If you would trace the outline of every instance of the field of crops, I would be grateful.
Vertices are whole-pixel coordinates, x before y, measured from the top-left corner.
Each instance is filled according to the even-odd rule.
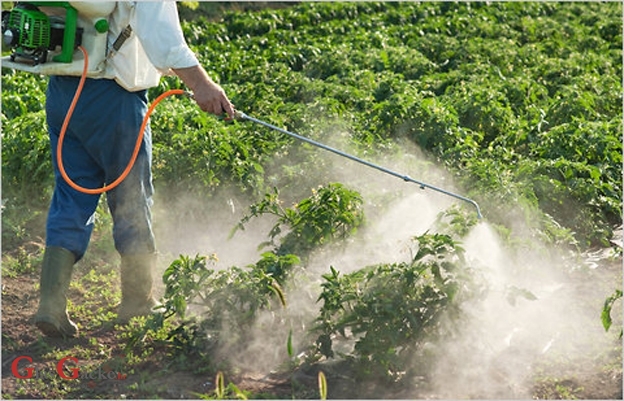
[[[71,351],[94,367],[112,359],[112,368],[127,371],[130,381],[117,383],[52,380],[20,381],[3,372],[3,395],[14,397],[222,397],[318,398],[317,372],[325,372],[330,397],[608,398],[622,396],[621,347],[617,329],[604,330],[621,306],[621,248],[613,247],[614,233],[622,224],[622,3],[492,2],[335,2],[240,5],[214,15],[215,4],[188,2],[181,4],[184,34],[210,75],[222,85],[239,111],[476,200],[485,218],[478,223],[473,207],[340,158],[248,121],[223,121],[201,112],[189,99],[171,98],[160,104],[151,121],[154,138],[155,221],[161,250],[163,315],[113,328],[118,277],[107,209],[102,202],[89,255],[77,268],[71,311],[82,324],[83,337],[68,345],[39,338],[22,314],[35,308],[34,290],[43,242],[45,216],[53,181],[44,112],[46,78],[2,69],[2,205],[3,293],[3,355],[31,354],[44,367]],[[275,386],[255,384],[243,367],[254,366],[256,376],[278,371]],[[201,243],[202,229],[231,237],[231,242]],[[149,97],[181,85],[177,78],[165,77]],[[528,324],[505,326],[497,314],[515,315]],[[533,308],[551,319],[553,328],[537,327]],[[579,324],[599,328],[574,337],[563,334]],[[251,260],[228,258],[228,251],[237,256],[261,245]],[[521,332],[518,348],[495,345]],[[600,250],[600,268],[588,268],[587,258]],[[484,366],[475,380],[462,363]],[[213,381],[216,372],[224,372],[229,385]],[[502,333],[488,344],[482,332]],[[378,223],[399,210],[388,226]],[[449,357],[452,352],[465,354],[464,360]],[[250,363],[264,358],[271,367]],[[156,372],[170,372],[172,383]],[[544,338],[525,333],[543,331]],[[166,392],[176,380],[175,393]]]

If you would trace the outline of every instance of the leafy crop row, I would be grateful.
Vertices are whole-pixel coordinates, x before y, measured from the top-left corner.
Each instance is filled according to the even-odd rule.
[[[347,4],[306,3],[283,10],[248,14],[228,13],[220,24],[187,24],[184,29],[206,64],[233,93],[237,107],[306,134],[319,135],[310,128],[310,116],[322,112],[324,117],[344,119],[353,140],[371,152],[398,138],[409,138],[457,173],[460,182],[474,187],[472,195],[488,204],[488,218],[504,225],[507,214],[496,205],[542,210],[545,237],[559,235],[548,228],[552,220],[569,229],[582,245],[604,243],[621,219],[621,101],[621,5],[590,3],[493,3],[361,3]]]
[[[285,343],[288,357],[295,362],[294,337],[298,339],[297,355],[307,361],[294,364],[312,363],[328,358],[341,358],[356,375],[363,378],[377,377],[390,383],[415,374],[426,374],[422,368],[414,365],[415,357],[431,359],[433,344],[460,331],[464,303],[483,294],[486,288],[479,275],[470,265],[459,242],[450,234],[424,234],[413,238],[414,254],[411,262],[368,266],[342,276],[337,268],[330,267],[330,272],[321,276],[322,282],[318,283],[313,273],[305,270],[310,252],[320,247],[345,242],[362,224],[361,199],[358,194],[338,184],[330,184],[317,190],[311,196],[300,201],[291,208],[282,208],[277,191],[251,207],[251,214],[242,220],[241,227],[252,218],[266,213],[278,215],[278,221],[268,234],[270,241],[260,245],[273,247],[255,263],[244,268],[234,267],[220,271],[210,267],[213,258],[198,255],[194,258],[182,256],[173,262],[162,275],[165,288],[161,313],[149,317],[145,324],[131,331],[127,350],[132,353],[139,341],[156,341],[167,337],[166,345],[185,354],[197,354],[213,366],[229,362],[227,356],[251,343],[261,314],[270,310],[270,325],[275,338],[289,332]],[[315,287],[321,287],[317,302],[322,305],[315,319],[298,312],[286,294],[293,294],[300,300],[299,292],[313,292]],[[466,227],[466,224],[447,224],[446,229],[455,226]],[[271,343],[263,346],[270,347],[285,345]],[[290,314],[280,313],[280,309],[289,309]]]
[[[605,242],[621,217],[621,103],[621,5],[617,3],[364,3],[304,3],[281,9],[246,13],[228,13],[218,22],[199,20],[183,24],[187,39],[211,74],[222,83],[239,109],[310,136],[323,135],[318,117],[341,120],[355,143],[368,153],[377,151],[398,138],[408,138],[456,172],[460,183],[474,190],[469,194],[486,204],[485,213],[491,221],[506,225],[505,210],[497,210],[502,200],[508,209],[518,205],[542,212],[545,232],[550,218],[571,231],[582,246]],[[249,125],[224,126],[197,112],[191,104],[180,100],[161,107],[153,122],[156,135],[155,178],[180,190],[205,192],[225,181],[238,183],[242,189],[260,195],[267,189],[266,167],[284,161],[274,157],[290,148],[290,140]],[[39,122],[34,135],[44,135],[43,115],[39,114],[44,98],[45,79],[26,74],[3,71],[2,111],[4,130],[3,168],[9,183],[22,173],[13,170],[11,141],[24,141],[23,118]],[[152,95],[180,83],[168,78]],[[50,183],[41,177],[29,185],[47,187]],[[31,166],[44,171],[50,164],[39,160]],[[10,196],[13,185],[6,189]]]

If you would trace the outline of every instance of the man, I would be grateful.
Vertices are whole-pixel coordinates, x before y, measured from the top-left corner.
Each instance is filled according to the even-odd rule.
[[[109,20],[108,44],[110,50],[103,77],[87,79],[65,134],[63,149],[63,163],[68,174],[78,185],[87,188],[99,188],[119,177],[129,160],[147,108],[146,89],[157,85],[162,74],[176,74],[194,94],[194,100],[203,111],[219,115],[226,113],[232,118],[235,110],[222,88],[212,81],[184,40],[175,3],[170,1],[144,2],[118,2]],[[121,256],[121,278],[122,300],[118,313],[120,321],[126,321],[135,316],[148,314],[156,304],[152,294],[152,272],[155,262],[156,249],[151,223],[152,184],[151,169],[151,132],[147,126],[140,151],[131,172],[121,184],[107,193],[107,201],[113,220],[114,245]],[[67,293],[74,264],[83,257],[89,243],[99,196],[79,192],[69,186],[60,175],[54,156],[55,187],[47,221],[45,250],[40,281],[40,304],[34,322],[45,335],[55,337],[74,337],[79,330],[67,314]],[[79,77],[51,76],[47,91],[46,111],[52,151],[55,156],[61,127],[78,84]]]

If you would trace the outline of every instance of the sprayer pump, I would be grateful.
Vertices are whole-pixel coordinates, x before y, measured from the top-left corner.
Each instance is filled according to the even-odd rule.
[[[63,47],[61,53],[52,59],[57,62],[71,62],[71,56],[76,48],[81,44],[83,28],[77,27],[77,11],[71,7],[68,2],[19,2],[13,9],[2,13],[3,44],[14,50],[10,56],[11,61],[15,61],[17,57],[29,60],[35,65],[47,62],[48,51],[53,51],[59,46]],[[50,16],[39,10],[38,5],[42,5],[66,8],[65,18]]]

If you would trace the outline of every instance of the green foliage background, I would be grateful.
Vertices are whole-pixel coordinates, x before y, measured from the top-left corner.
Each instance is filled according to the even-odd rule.
[[[578,242],[582,247],[606,243],[614,226],[621,223],[622,165],[622,21],[621,3],[464,2],[327,3],[300,3],[273,10],[225,12],[220,20],[208,19],[199,10],[193,20],[183,21],[185,36],[210,74],[221,83],[238,109],[304,135],[323,140],[326,121],[339,120],[356,149],[366,156],[388,151],[397,140],[411,140],[453,173],[467,195],[480,202],[487,220],[505,227],[515,217],[532,220],[545,241]],[[221,183],[233,183],[244,191],[259,196],[271,186],[300,188],[302,195],[319,182],[300,172],[316,167],[322,177],[322,163],[314,162],[319,153],[293,146],[292,140],[247,123],[224,124],[202,113],[188,101],[174,98],[162,104],[151,121],[155,134],[155,185],[210,196]],[[4,219],[12,225],[12,207],[31,208],[33,217],[46,208],[52,177],[42,110],[46,77],[2,70],[2,158]],[[151,96],[181,84],[177,79],[167,77]],[[17,229],[5,229],[2,238],[12,245]],[[268,170],[282,173],[268,176]]]

